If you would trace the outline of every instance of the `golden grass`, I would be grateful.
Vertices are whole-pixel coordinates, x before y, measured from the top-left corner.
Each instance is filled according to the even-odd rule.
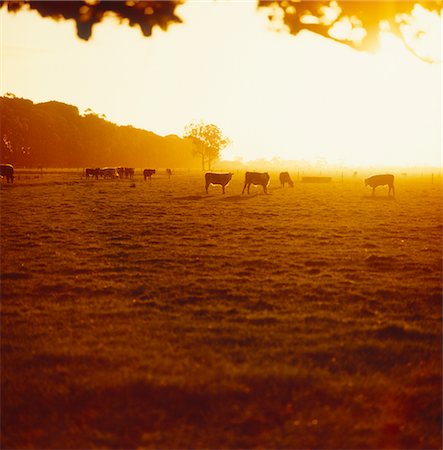
[[[243,173],[236,174],[223,197],[219,186],[204,194],[204,176],[179,172],[169,180],[160,174],[145,184],[140,174],[135,181],[84,180],[73,172],[26,179],[1,189],[2,351],[2,448],[424,448],[441,448],[442,185],[423,179],[397,179],[395,200],[388,199],[382,187],[373,199],[361,180],[349,179],[324,185],[295,184],[294,189],[277,187],[277,174],[271,174],[270,196],[260,190],[241,196]]]

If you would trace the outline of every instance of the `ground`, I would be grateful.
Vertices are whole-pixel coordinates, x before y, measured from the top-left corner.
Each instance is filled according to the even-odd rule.
[[[349,449],[362,448],[441,449],[442,353],[442,194],[441,177],[397,175],[395,200],[387,196],[387,188],[378,187],[374,198],[359,177],[337,178],[326,184],[295,183],[294,188],[279,188],[277,174],[271,174],[270,195],[264,195],[260,187],[242,196],[243,172],[237,172],[223,196],[218,185],[205,194],[203,174],[176,171],[170,179],[159,171],[150,182],[144,182],[139,169],[135,180],[86,180],[76,171],[17,176],[14,185],[1,185],[1,252],[2,448],[66,449],[109,448],[284,448]]]

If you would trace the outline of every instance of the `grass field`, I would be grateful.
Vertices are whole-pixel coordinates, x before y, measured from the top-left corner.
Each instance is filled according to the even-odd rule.
[[[442,447],[441,420],[442,384],[442,187],[439,179],[396,177],[396,200],[387,197],[387,188],[379,188],[373,199],[361,179],[335,179],[329,184],[296,183],[294,188],[279,188],[276,174],[272,174],[269,196],[259,190],[241,196],[243,173],[235,174],[225,196],[217,186],[206,196],[202,174],[177,173],[170,180],[161,173],[145,184],[140,175],[135,181],[84,180],[75,172],[22,177],[13,185],[1,185],[1,278],[2,448],[38,449],[147,448],[437,449]]]

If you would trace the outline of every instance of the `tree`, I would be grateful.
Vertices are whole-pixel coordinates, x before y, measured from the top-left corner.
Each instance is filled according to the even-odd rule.
[[[423,11],[441,14],[442,0],[345,0],[330,1],[326,0],[286,0],[282,1],[272,0],[259,0],[258,5],[262,8],[268,8],[270,20],[284,23],[291,34],[296,35],[303,30],[308,30],[347,45],[357,50],[374,51],[378,50],[381,31],[389,31],[401,39],[406,47],[416,56],[428,62],[434,62],[431,57],[423,53],[423,49],[419,49],[422,39],[426,34],[426,27],[423,23]]]
[[[355,49],[370,51],[377,48],[380,29],[386,29],[400,37],[409,50],[422,59],[430,61],[418,44],[426,34],[426,27],[420,24],[416,5],[441,15],[442,0],[288,0],[257,0],[257,8],[265,8],[269,12],[268,16],[271,21],[281,20],[294,36],[304,29],[348,45]],[[16,12],[24,8],[35,10],[43,17],[50,17],[56,20],[75,20],[77,27],[77,34],[82,39],[87,40],[91,37],[93,25],[101,22],[107,13],[112,13],[122,20],[128,20],[130,26],[139,26],[144,36],[150,36],[154,25],[166,30],[170,24],[183,22],[175,13],[176,8],[186,0],[115,1],[86,0],[82,1],[0,1],[0,8],[5,4],[9,12]]]
[[[209,171],[211,168],[212,163],[219,158],[221,150],[227,147],[231,143],[230,139],[224,136],[219,128],[214,124],[206,124],[202,121],[198,122],[192,122],[185,127],[184,138],[188,138],[192,141],[194,149],[194,155],[198,155],[201,157],[202,165],[202,169],[204,172],[207,163]]]

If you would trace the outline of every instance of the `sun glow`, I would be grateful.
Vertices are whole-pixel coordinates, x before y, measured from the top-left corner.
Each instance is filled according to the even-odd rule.
[[[143,38],[139,30],[120,25],[112,16],[95,28],[91,42],[83,42],[76,39],[73,23],[44,20],[29,12],[10,15],[1,9],[2,33],[2,94],[8,92],[37,101],[57,100],[76,105],[82,110],[89,107],[117,123],[130,124],[162,134],[182,134],[186,123],[200,119],[217,124],[234,143],[222,154],[227,159],[273,158],[314,161],[320,159],[343,164],[441,165],[442,65],[424,63],[408,52],[400,41],[389,34],[383,34],[381,51],[374,55],[355,51],[345,46],[307,32],[294,36],[270,31],[266,16],[256,12],[255,2],[188,2],[178,10],[185,24],[171,27],[166,33],[155,29],[152,38]],[[436,42],[437,31],[431,43],[441,51],[441,44]]]

